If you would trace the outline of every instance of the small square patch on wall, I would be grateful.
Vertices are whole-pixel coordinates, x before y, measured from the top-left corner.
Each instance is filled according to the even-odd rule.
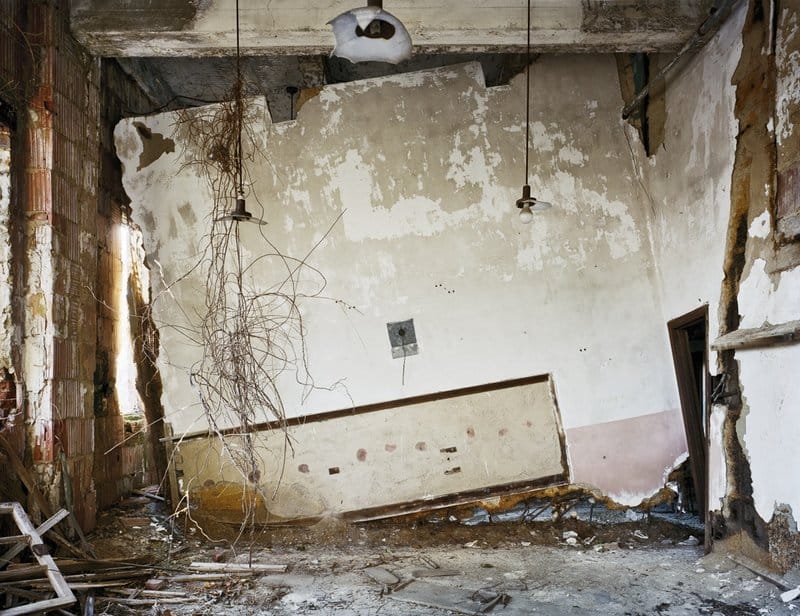
[[[399,322],[387,323],[387,329],[391,347],[392,357],[396,359],[418,354],[419,351],[414,327],[413,318]]]

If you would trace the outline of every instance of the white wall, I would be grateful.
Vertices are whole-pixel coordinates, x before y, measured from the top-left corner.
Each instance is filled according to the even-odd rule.
[[[664,143],[650,159],[643,162],[652,199],[652,240],[657,266],[659,291],[665,322],[680,316],[704,304],[709,306],[709,339],[713,341],[718,335],[718,312],[730,205],[731,177],[734,161],[738,122],[734,115],[735,89],[730,83],[741,53],[741,32],[746,8],[741,2],[738,10],[728,19],[718,34],[684,66],[678,76],[669,82],[666,92],[666,118]],[[668,336],[665,326],[661,336]],[[717,369],[711,361],[712,372]]]
[[[713,342],[719,335],[719,309],[728,223],[731,205],[731,175],[734,163],[738,122],[734,116],[735,88],[730,84],[742,50],[741,33],[747,6],[741,4],[711,41],[685,64],[666,89],[666,115],[664,143],[651,158],[643,160],[642,165],[652,198],[652,241],[657,267],[657,282],[664,324],[660,334],[666,340],[668,336],[666,322],[708,304],[708,341]],[[708,505],[711,510],[719,509],[727,490],[725,458],[721,440],[722,415],[718,409],[710,417],[708,468]],[[716,354],[709,352],[709,370],[713,374],[717,373]]]
[[[271,222],[265,235],[286,254],[304,256],[339,214],[344,216],[308,260],[327,277],[326,295],[355,308],[317,299],[303,302],[311,374],[320,386],[342,383],[344,387],[312,390],[306,399],[290,377],[281,383],[289,415],[300,415],[550,372],[569,441],[569,430],[603,423],[624,435],[632,432],[625,422],[647,416],[668,433],[657,433],[636,422],[635,434],[653,446],[641,448],[654,462],[637,468],[617,456],[604,473],[615,478],[616,494],[632,505],[658,489],[679,453],[682,429],[647,221],[650,206],[635,168],[620,112],[622,104],[612,56],[543,56],[533,67],[531,179],[534,194],[556,204],[527,227],[519,223],[515,206],[524,176],[524,75],[505,87],[486,90],[479,65],[472,64],[327,87],[301,109],[297,121],[272,125],[263,109],[247,121],[267,155],[248,167],[252,178],[251,209]],[[160,325],[165,408],[178,433],[206,427],[187,374],[199,352],[174,326],[191,326],[202,308],[204,277],[199,269],[181,278],[197,262],[209,224],[211,198],[206,184],[187,163],[200,155],[186,140],[174,113],[120,122],[115,135],[136,222],[141,225],[154,275],[155,317]],[[401,382],[401,361],[391,358],[385,323],[414,317],[421,353],[406,360],[405,383]],[[174,152],[164,151],[152,164],[138,169],[144,144],[133,123],[175,140]],[[268,249],[254,226],[241,229],[246,260]],[[253,282],[267,287],[276,275],[273,262],[255,271]],[[569,453],[583,456],[582,469],[602,457],[586,434],[587,450]],[[590,474],[572,479],[604,488]],[[626,490],[625,481],[636,476],[636,490]]]
[[[251,474],[232,462],[233,457],[254,463],[260,473],[263,504],[272,516],[283,518],[303,518],[382,508],[415,501],[424,501],[511,484],[547,486],[564,483],[563,459],[556,410],[550,382],[545,379],[498,389],[460,394],[446,399],[424,400],[398,407],[304,423],[291,428],[289,446],[282,430],[261,431],[254,439],[255,456],[252,460],[238,437],[230,437],[223,452],[215,435],[178,444],[185,487],[191,504],[203,508],[210,498],[216,503],[206,505],[205,509],[241,508],[243,477]]]

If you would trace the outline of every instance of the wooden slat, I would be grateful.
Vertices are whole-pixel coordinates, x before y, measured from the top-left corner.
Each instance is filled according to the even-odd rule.
[[[4,545],[15,544],[20,543],[27,544],[29,538],[24,535],[14,535],[10,536],[0,537],[0,545]]]
[[[25,467],[10,443],[0,433],[0,447],[6,455],[15,473],[32,497],[36,505],[45,517],[51,518],[53,514],[49,504],[38,488],[32,475]],[[94,556],[93,552],[86,542],[83,534],[74,517],[69,514],[68,519],[72,527],[78,534],[84,545],[84,549],[76,547],[53,529],[50,536],[55,543],[82,558],[88,558]]]
[[[31,603],[0,611],[0,616],[18,616],[26,614],[39,614],[62,607],[65,607],[74,603],[75,599],[71,599],[58,597],[53,599]]]
[[[721,336],[714,341],[711,345],[712,350],[719,351],[738,349],[756,348],[782,344],[794,343],[800,341],[800,320],[797,320],[777,325],[766,325],[760,328],[740,329]]]
[[[11,513],[17,526],[21,532],[28,536],[32,553],[39,564],[46,567],[46,574],[57,597],[49,600],[36,602],[2,611],[0,611],[0,616],[13,616],[32,613],[42,613],[54,609],[70,605],[78,601],[60,572],[52,557],[47,553],[39,554],[35,547],[45,545],[30,521],[22,506],[18,503],[0,503],[0,513]]]
[[[59,522],[69,515],[69,511],[62,509],[49,518],[36,529],[36,532],[41,536],[43,535]],[[26,540],[25,544],[21,543],[13,547],[0,557],[0,568],[2,568],[27,547],[28,543]]]
[[[31,565],[0,572],[0,583],[7,582],[14,582],[42,578],[46,575],[46,568],[39,565]]]
[[[283,573],[287,571],[289,565],[283,564],[266,564],[254,563],[250,565],[245,564],[227,563],[203,562],[194,562],[190,564],[189,568],[193,570],[205,572],[230,573]]]

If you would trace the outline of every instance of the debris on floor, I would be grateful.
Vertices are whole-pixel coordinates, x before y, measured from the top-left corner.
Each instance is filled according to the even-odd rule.
[[[577,515],[540,515],[533,519],[464,524],[465,516],[446,513],[439,519],[409,518],[350,524],[329,517],[310,527],[281,525],[240,534],[240,529],[205,521],[201,527],[188,519],[170,517],[163,501],[139,494],[122,500],[100,515],[98,529],[88,538],[98,558],[54,557],[54,562],[79,602],[60,613],[121,615],[178,616],[206,614],[287,616],[301,614],[408,616],[462,613],[518,615],[545,614],[549,616],[651,614],[662,616],[800,614],[797,598],[782,599],[799,584],[787,575],[784,589],[721,554],[702,555],[702,527],[648,515],[632,520],[623,512],[609,512],[594,504],[591,523],[579,504],[571,509]],[[51,593],[43,569],[17,556],[7,568],[0,567],[0,611]]]

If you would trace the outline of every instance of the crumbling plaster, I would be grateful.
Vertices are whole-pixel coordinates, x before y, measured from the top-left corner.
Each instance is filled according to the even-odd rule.
[[[742,30],[750,6],[742,2],[714,39],[684,67],[667,88],[666,143],[643,167],[654,199],[653,237],[663,309],[667,320],[678,316],[703,303],[709,304],[709,342],[724,332],[721,317],[723,263],[732,247],[726,244],[731,207],[731,181],[742,125],[735,111],[736,93],[734,74],[742,58]],[[764,521],[771,520],[776,507],[786,503],[797,515],[800,489],[796,476],[775,471],[795,466],[794,444],[800,434],[800,419],[790,410],[797,407],[800,395],[795,378],[786,372],[788,366],[798,366],[798,350],[795,346],[736,351],[743,408],[735,429],[750,471],[755,510]],[[774,214],[769,208],[759,210],[754,201],[746,221],[748,231],[738,247],[746,255],[737,295],[738,327],[744,329],[796,320],[800,314],[800,268],[777,269]],[[777,30],[777,80],[775,118],[746,116],[745,124],[761,121],[776,138],[779,158],[793,159],[791,138],[798,105],[797,71],[790,68],[796,60],[796,12],[784,7]],[[724,404],[713,404],[709,421],[709,509],[724,512],[726,499],[734,489],[732,474],[739,471],[729,463],[724,424],[730,409]],[[752,68],[754,88],[762,90],[763,68]],[[768,184],[760,194],[768,205],[772,189]],[[711,353],[710,372],[721,370]],[[766,159],[768,151],[757,152]]]
[[[510,484],[547,486],[564,483],[565,472],[560,429],[551,383],[545,378],[488,391],[464,392],[444,400],[424,400],[387,409],[297,425],[291,429],[291,444],[286,443],[282,429],[262,431],[252,439],[258,455],[262,504],[273,518],[312,518],[316,516],[391,509],[405,503],[467,493]],[[215,435],[178,444],[185,490],[190,493],[189,504],[207,510],[225,511],[240,519],[243,487],[242,472],[233,463]],[[226,449],[245,451],[241,438],[231,435],[226,442]],[[387,490],[387,477],[392,477],[391,488]]]
[[[664,92],[666,113],[664,144],[647,160],[641,147],[634,148],[647,185],[652,207],[652,244],[657,264],[657,287],[665,323],[705,304],[709,306],[707,339],[711,342],[720,334],[718,318],[731,196],[731,177],[735,156],[735,143],[739,125],[734,113],[735,91],[731,81],[742,51],[741,33],[746,11],[746,3],[741,3],[720,30],[701,51],[684,63]],[[722,448],[721,425],[724,408],[715,406],[709,420],[708,485],[708,502],[710,510],[719,510],[727,493],[725,454]],[[709,370],[714,375],[719,369],[709,349]],[[666,340],[668,332],[665,324],[661,334]]]
[[[800,366],[800,347],[793,345],[743,350],[736,353],[743,408],[738,424],[742,446],[749,462],[752,479],[752,496],[756,512],[766,522],[772,521],[775,513],[787,507],[796,520],[800,511],[800,476],[796,473],[779,473],[776,469],[796,467],[796,444],[800,435],[800,385],[790,367]],[[767,201],[760,212],[756,203],[751,209],[747,238],[746,265],[737,294],[740,328],[752,329],[767,325],[776,325],[800,319],[800,262],[797,243],[785,241],[777,230],[773,205]],[[779,3],[772,18],[777,20],[775,40],[775,98],[774,115],[767,124],[769,135],[775,142],[775,172],[780,173],[800,161],[800,135],[795,124],[800,114],[800,79],[797,66],[800,55],[800,37],[798,31],[800,4],[790,1]],[[765,186],[765,195],[773,196],[774,187]],[[793,250],[795,256],[787,261],[784,255]]]
[[[782,523],[775,514],[788,512],[796,521],[800,507],[800,477],[795,473],[782,473],[775,470],[796,467],[796,445],[800,430],[800,418],[796,411],[800,406],[800,388],[790,367],[796,367],[800,359],[800,350],[796,345],[746,350],[736,353],[742,399],[742,413],[738,423],[743,449],[748,459],[752,478],[752,498],[756,512],[764,521],[773,523],[770,530],[770,550],[779,553],[791,544],[782,544],[781,535],[773,532]],[[776,230],[773,210],[768,206],[764,212],[755,212],[748,236],[747,266],[737,297],[742,329],[797,320],[800,316],[800,261],[797,257],[797,243],[782,242]],[[800,111],[800,90],[796,71],[791,70],[800,54],[800,38],[797,34],[798,4],[787,1],[774,17],[778,22],[778,34],[775,41],[776,81],[775,115],[769,126],[776,143],[776,165],[778,174],[797,162],[800,152],[800,137],[794,125]],[[796,551],[790,559],[783,559],[784,566],[798,563]],[[795,256],[787,262],[781,255],[795,248]]]
[[[263,107],[246,124],[263,148],[266,158],[247,168],[251,178],[249,207],[269,221],[267,236],[282,252],[303,257],[341,212],[343,217],[308,260],[327,276],[326,296],[342,301],[309,300],[303,304],[311,375],[320,386],[343,382],[343,387],[305,391],[286,377],[282,390],[289,415],[300,415],[548,372],[553,376],[568,442],[570,429],[612,422],[625,434],[651,439],[652,473],[630,490],[631,461],[619,458],[600,475],[573,476],[574,482],[591,484],[627,504],[636,504],[657,490],[677,457],[662,441],[684,441],[649,237],[647,201],[619,113],[621,104],[614,60],[609,56],[548,56],[533,64],[531,179],[534,194],[556,204],[527,227],[520,224],[514,204],[524,176],[524,78],[516,78],[509,86],[485,89],[479,65],[471,64],[327,87],[303,107],[297,120],[272,126]],[[154,273],[154,315],[161,332],[160,368],[165,385],[163,404],[177,432],[206,428],[188,374],[199,350],[178,333],[203,306],[202,273],[181,278],[197,261],[209,223],[211,195],[197,171],[181,165],[203,155],[183,140],[175,113],[122,121],[116,128],[117,150],[125,168],[124,180]],[[385,323],[414,317],[421,353],[406,360],[404,384],[401,363],[390,358]],[[149,166],[138,169],[144,146],[135,123],[177,143],[174,153],[165,150]],[[255,226],[242,226],[245,259],[256,257],[264,249]],[[604,458],[594,438],[587,449],[569,451],[589,471]],[[624,420],[651,416],[668,434],[626,426]],[[258,283],[269,287],[274,272],[257,270]]]
[[[0,369],[12,370],[12,350],[13,326],[11,309],[12,289],[11,240],[10,227],[11,181],[10,166],[11,162],[10,135],[0,129]]]

